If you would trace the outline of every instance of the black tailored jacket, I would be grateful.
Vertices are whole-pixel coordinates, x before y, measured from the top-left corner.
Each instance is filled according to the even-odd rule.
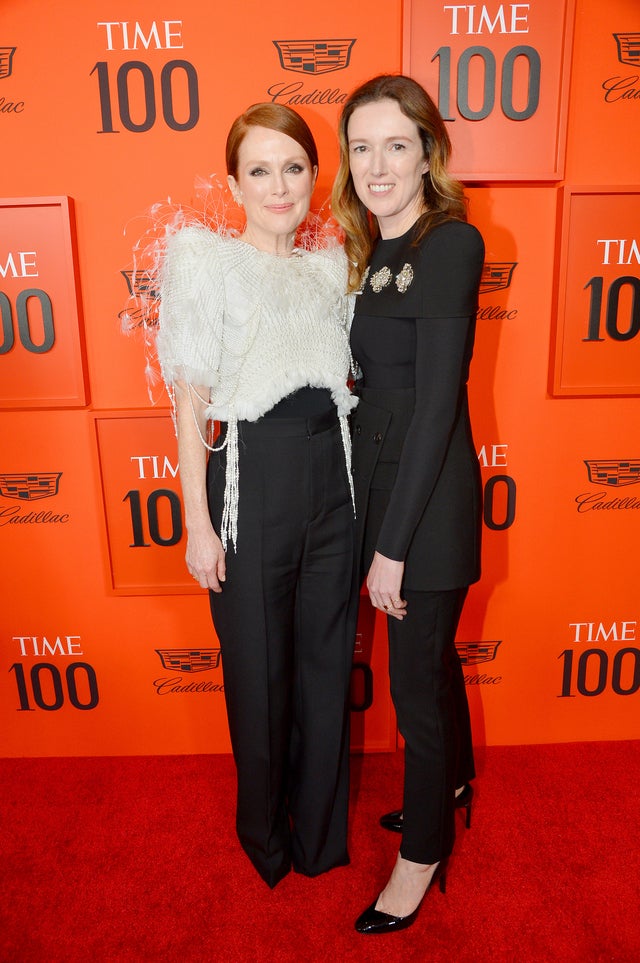
[[[404,590],[440,591],[468,586],[480,576],[481,489],[479,467],[471,430],[467,394],[467,382],[474,341],[478,290],[484,254],[482,239],[476,229],[466,223],[450,221],[433,229],[417,247],[412,244],[413,230],[398,240],[380,242],[373,254],[368,277],[357,300],[352,337],[355,358],[364,374],[356,389],[361,399],[352,419],[353,474],[356,503],[358,550],[365,576],[375,549],[387,557],[405,561]],[[372,341],[398,318],[415,319],[416,332],[413,387],[387,387],[379,373],[374,387],[367,383],[367,366],[357,356],[377,353]],[[370,280],[385,266],[395,278],[410,264],[413,277],[409,285],[390,283],[376,292]]]

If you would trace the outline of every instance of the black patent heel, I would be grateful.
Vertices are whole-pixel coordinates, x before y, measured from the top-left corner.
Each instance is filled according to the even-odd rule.
[[[423,901],[437,878],[441,894],[446,892],[446,876],[448,857],[439,862],[424,893],[422,898],[414,911],[406,916],[400,917],[385,913],[375,909],[377,898],[358,918],[355,923],[355,928],[359,933],[368,934],[378,934],[392,932],[405,929],[412,925],[416,919]]]
[[[474,793],[473,786],[469,783],[465,783],[462,788],[460,793],[455,797],[454,804],[455,808],[465,808],[465,825],[468,830],[471,826],[471,816],[472,802]],[[401,833],[403,829],[403,814],[402,810],[397,810],[384,814],[380,819],[380,825],[387,830]]]
[[[474,793],[473,786],[469,783],[465,783],[460,793],[455,798],[455,808],[465,808],[465,825],[468,830],[471,826],[471,818],[472,802]]]

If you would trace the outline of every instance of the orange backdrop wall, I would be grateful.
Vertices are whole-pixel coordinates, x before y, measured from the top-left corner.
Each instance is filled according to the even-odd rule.
[[[365,15],[333,0],[316,7],[287,3],[268,9],[256,0],[214,9],[195,1],[138,0],[44,6],[35,0],[4,0],[0,20],[0,546],[2,564],[0,627],[0,754],[15,756],[228,752],[220,652],[205,596],[186,575],[176,445],[166,399],[158,386],[148,396],[142,336],[121,334],[120,318],[132,286],[132,246],[146,229],[148,209],[158,202],[198,203],[196,184],[224,174],[224,140],[230,123],[248,104],[264,99],[287,103],[303,112],[318,138],[321,166],[314,206],[326,205],[336,165],[335,121],[349,90],[376,73],[405,71],[427,86],[448,123],[454,147],[454,171],[467,183],[471,218],[486,238],[486,256],[471,388],[474,431],[485,487],[483,577],[471,590],[458,635],[477,744],[640,738],[640,610],[636,561],[640,532],[640,10],[635,0],[532,0],[528,3],[445,4],[422,0],[370,0]],[[356,643],[352,690],[353,748],[368,751],[394,749],[397,730],[388,691],[384,626],[364,599]]]

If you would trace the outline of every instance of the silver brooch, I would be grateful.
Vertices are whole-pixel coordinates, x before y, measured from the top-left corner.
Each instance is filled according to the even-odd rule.
[[[400,293],[405,293],[412,282],[414,277],[413,269],[409,263],[405,263],[402,269],[395,278],[396,287]]]
[[[392,274],[390,270],[386,265],[373,274],[370,279],[370,283],[372,288],[375,293],[378,293],[390,283],[392,279]]]

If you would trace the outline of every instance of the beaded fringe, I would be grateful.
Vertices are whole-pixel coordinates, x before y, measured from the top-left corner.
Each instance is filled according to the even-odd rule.
[[[352,474],[351,455],[351,442],[348,418],[345,414],[339,417],[342,440],[345,456],[346,467],[354,514],[355,517],[355,497]]]
[[[237,551],[237,530],[239,495],[239,457],[238,434],[238,423],[236,418],[232,416],[227,423],[226,443],[227,449],[227,455],[224,498],[221,528],[221,540],[225,550],[230,536],[235,551]]]
[[[227,454],[223,508],[220,537],[225,552],[228,542],[231,538],[234,550],[237,551],[237,529],[239,494],[239,463],[238,440],[238,422],[235,415],[230,414],[227,423],[227,428],[224,441],[219,446],[212,446],[202,434],[193,400],[193,393],[202,404],[208,404],[207,400],[202,398],[195,390],[189,383],[189,399],[194,422],[201,442],[208,451],[215,452],[227,449]],[[175,413],[175,394],[172,393],[172,408]],[[174,425],[176,424],[174,414]]]

